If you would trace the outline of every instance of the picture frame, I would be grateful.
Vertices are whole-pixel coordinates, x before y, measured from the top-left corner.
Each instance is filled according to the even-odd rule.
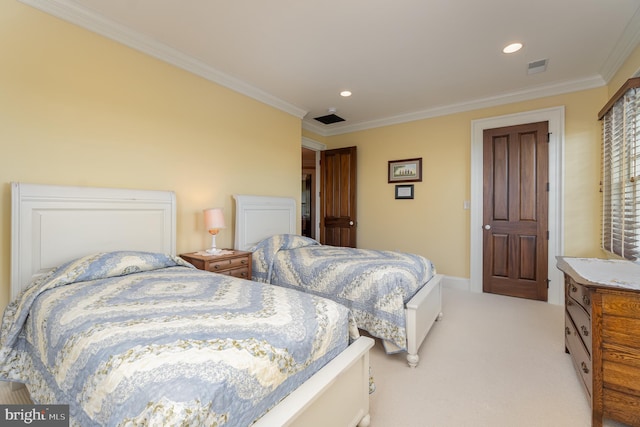
[[[388,162],[388,183],[399,182],[422,182],[422,158],[414,158],[412,159],[394,160]]]
[[[412,184],[408,185],[396,185],[395,188],[395,199],[414,199],[414,186],[415,185]]]

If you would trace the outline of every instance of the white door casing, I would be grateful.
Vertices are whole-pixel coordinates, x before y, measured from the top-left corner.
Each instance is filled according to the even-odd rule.
[[[483,199],[483,130],[489,129],[538,122],[547,121],[549,125],[549,210],[548,273],[549,285],[548,302],[553,304],[564,305],[563,274],[556,267],[556,257],[563,254],[564,229],[563,224],[564,152],[564,106],[557,107],[482,119],[472,120],[471,143],[471,184],[470,249],[470,291],[482,293],[482,256],[483,247],[482,243]]]
[[[326,150],[327,146],[324,144],[314,140],[306,137],[302,137],[302,147],[310,149],[316,151],[316,188],[314,189],[315,193],[315,199],[314,203],[315,209],[315,218],[316,218],[314,226],[315,233],[314,235],[319,239],[320,231],[320,208],[321,204],[320,197],[320,152]]]

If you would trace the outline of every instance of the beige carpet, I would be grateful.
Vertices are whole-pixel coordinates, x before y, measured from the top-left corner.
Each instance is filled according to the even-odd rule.
[[[486,294],[474,294],[445,288],[443,304],[444,318],[434,326],[420,350],[420,365],[414,369],[409,368],[403,355],[386,356],[379,341],[371,352],[371,364],[377,388],[371,399],[371,427],[590,427],[590,407],[568,356],[564,351],[563,307],[544,303]],[[0,387],[0,403],[28,403],[28,395],[25,388],[12,392],[5,382]],[[608,420],[604,426],[622,426]]]
[[[30,399],[29,394],[25,386],[16,387],[12,387],[10,383],[4,382],[0,382],[0,404],[30,404],[32,403]]]
[[[563,308],[545,303],[487,294],[477,294],[445,288],[443,299],[443,320],[437,322],[420,349],[420,365],[415,369],[408,368],[403,355],[386,356],[378,341],[371,354],[371,364],[377,387],[376,392],[371,397],[371,427],[525,427],[586,427],[591,425],[590,406],[569,357],[564,350],[564,325]],[[605,426],[621,426],[621,424],[606,420]]]

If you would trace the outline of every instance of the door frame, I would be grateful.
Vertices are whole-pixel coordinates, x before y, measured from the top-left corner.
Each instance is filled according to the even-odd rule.
[[[470,288],[472,292],[482,293],[483,223],[483,130],[546,121],[549,125],[548,129],[550,134],[549,147],[549,204],[548,227],[549,231],[548,252],[548,274],[549,282],[548,303],[560,305],[564,305],[564,280],[562,272],[556,268],[556,256],[564,254],[563,200],[564,184],[564,106],[556,107],[475,120],[471,122],[471,178],[470,182],[471,200],[470,227]]]
[[[320,170],[320,152],[326,150],[327,146],[324,144],[306,137],[302,137],[301,142],[301,146],[305,148],[310,149],[316,152],[315,183],[316,181],[314,208],[315,206],[315,220],[314,229],[316,238],[319,238],[320,234]]]

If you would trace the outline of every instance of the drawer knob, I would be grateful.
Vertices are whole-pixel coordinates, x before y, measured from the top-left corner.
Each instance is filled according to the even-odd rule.
[[[217,270],[221,267],[218,265],[214,265],[213,269],[214,268],[216,270]]]
[[[581,368],[584,373],[587,374],[589,373],[589,369],[584,361],[582,362],[581,363]]]
[[[571,331],[569,327],[567,326],[566,325],[565,330],[567,335],[571,335]]]
[[[577,289],[575,285],[572,285],[571,288],[571,292],[573,292],[573,293],[577,292]]]
[[[588,296],[587,295],[583,295],[583,303],[586,305],[590,305],[590,300]]]
[[[242,259],[241,262],[241,264],[245,265],[247,264],[247,260],[246,259]]]
[[[588,336],[589,334],[589,332],[586,326],[585,325],[581,325],[580,330],[581,328],[582,333],[584,336]]]

